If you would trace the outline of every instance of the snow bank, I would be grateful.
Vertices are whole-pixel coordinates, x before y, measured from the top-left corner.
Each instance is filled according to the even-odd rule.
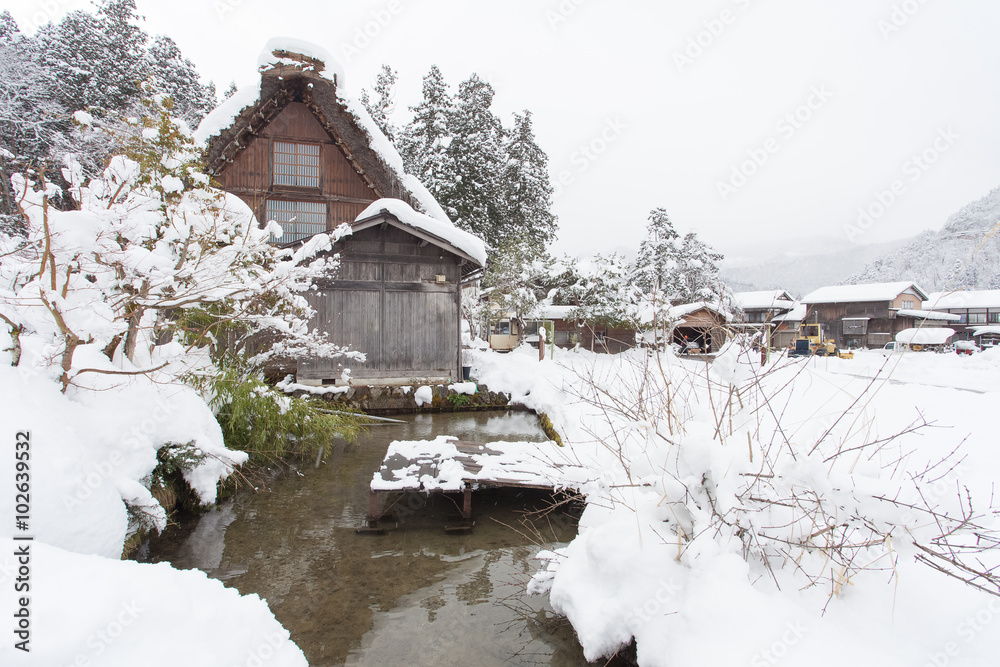
[[[635,638],[640,666],[804,664],[831,667],[854,663],[976,667],[994,663],[1000,620],[1000,601],[916,562],[913,543],[932,524],[874,499],[887,493],[910,503],[930,502],[940,511],[956,511],[958,485],[988,503],[1000,459],[991,415],[1000,393],[1000,349],[968,357],[915,353],[887,359],[876,352],[860,351],[854,359],[776,360],[762,370],[754,357],[732,346],[709,369],[667,353],[654,360],[641,350],[618,355],[594,355],[585,351],[557,352],[556,359],[538,362],[535,350],[521,348],[508,355],[471,351],[476,376],[493,390],[511,393],[513,401],[547,413],[566,444],[566,455],[591,470],[594,478],[582,486],[587,500],[578,535],[567,547],[539,554],[542,565],[528,591],[549,594],[554,609],[569,618],[589,659],[606,656]],[[907,526],[885,543],[858,552],[860,572],[830,569],[831,575],[813,587],[803,573],[825,566],[821,557],[792,546],[821,529],[806,520],[765,563],[749,555],[763,536],[797,525],[795,516],[778,505],[761,505],[744,515],[745,493],[777,491],[777,498],[795,498],[797,487],[828,496],[847,526],[858,515]],[[912,484],[910,476],[939,460],[964,441],[962,463],[933,482]],[[824,462],[830,453],[890,436],[892,444]],[[660,401],[664,393],[645,371],[661,369],[672,382],[669,414]],[[727,529],[706,530],[713,516],[740,523],[755,539]],[[769,442],[780,449],[770,455],[765,484],[757,477]],[[616,401],[636,411],[628,420],[616,415]],[[923,419],[935,427],[898,435]],[[748,391],[747,380],[760,382],[765,392]],[[785,438],[799,451],[797,459],[788,454]],[[996,554],[985,554],[986,564],[996,564]]]
[[[0,663],[8,667],[20,665],[141,665],[171,667],[178,665],[256,665],[307,666],[306,658],[271,613],[266,602],[255,595],[246,596],[197,570],[178,571],[166,564],[143,564],[71,552],[37,541],[31,547],[32,586],[31,590],[32,636],[30,654],[14,649],[9,637],[1,644]],[[2,614],[8,620],[14,614],[13,596],[4,594]]]

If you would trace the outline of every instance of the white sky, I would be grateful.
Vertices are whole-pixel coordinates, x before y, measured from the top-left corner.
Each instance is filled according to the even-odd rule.
[[[664,206],[681,231],[692,230],[734,259],[767,240],[829,236],[832,243],[886,241],[941,227],[947,216],[1000,184],[1000,39],[1000,4],[992,0],[842,0],[835,2],[792,0],[728,0],[701,2],[618,0],[509,0],[488,3],[463,0],[287,0],[278,3],[259,0],[137,0],[148,32],[168,34],[219,89],[254,78],[257,55],[270,36],[291,36],[315,42],[340,58],[346,70],[346,93],[356,96],[385,62],[399,71],[398,121],[419,101],[421,78],[436,63],[453,89],[473,71],[490,80],[498,92],[493,106],[509,127],[510,113],[526,108],[533,111],[538,142],[550,157],[552,177],[565,176],[554,205],[561,222],[556,251],[578,254],[638,247],[650,208]],[[28,33],[39,20],[91,5],[82,0],[0,0]],[[746,164],[747,179],[723,200],[718,186],[755,153],[762,165]],[[893,189],[892,203],[863,229],[857,223],[859,206],[879,214],[878,193]],[[677,62],[691,41],[705,45],[686,63]],[[919,167],[911,158],[926,153],[935,162]],[[781,121],[798,111],[801,121]]]

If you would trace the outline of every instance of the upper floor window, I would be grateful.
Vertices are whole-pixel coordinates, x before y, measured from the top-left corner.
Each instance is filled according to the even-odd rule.
[[[319,188],[320,170],[320,144],[298,143],[275,141],[273,159],[273,184],[315,188]]]
[[[325,203],[318,202],[286,201],[267,199],[265,213],[267,221],[277,221],[285,233],[275,241],[279,244],[288,243],[326,231],[327,208]]]
[[[911,310],[915,308],[915,301],[913,300],[904,299],[902,302],[903,309],[907,309]]]
[[[968,318],[968,324],[985,324],[987,318],[986,313],[969,313]]]
[[[994,324],[1000,323],[1000,312],[990,312],[988,317],[989,323]]]

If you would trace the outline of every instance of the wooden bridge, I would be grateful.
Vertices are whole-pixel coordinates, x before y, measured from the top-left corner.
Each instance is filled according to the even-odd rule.
[[[463,493],[461,525],[445,527],[450,531],[464,531],[472,528],[472,491],[479,488],[504,487],[555,491],[565,488],[576,489],[593,477],[593,472],[568,459],[566,450],[551,442],[503,442],[483,443],[463,441],[447,436],[441,436],[431,441],[398,441],[391,444],[378,471],[374,473],[371,484],[367,525],[358,532],[384,532],[378,525],[380,519],[393,505],[379,511],[379,495],[387,493],[421,492],[426,493]]]

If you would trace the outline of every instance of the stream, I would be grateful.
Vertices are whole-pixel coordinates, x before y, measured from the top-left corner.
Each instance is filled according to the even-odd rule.
[[[587,664],[568,621],[552,613],[546,596],[528,597],[523,589],[539,563],[532,557],[542,548],[560,547],[576,535],[576,516],[560,512],[525,524],[525,512],[544,507],[552,497],[542,492],[509,489],[477,490],[472,495],[474,530],[465,534],[446,534],[443,527],[460,513],[451,495],[383,496],[382,506],[398,498],[385,535],[357,534],[367,517],[370,481],[392,440],[429,440],[441,434],[472,441],[545,441],[534,414],[481,412],[401,416],[406,423],[374,426],[353,444],[335,443],[326,462],[316,468],[306,463],[266,485],[267,490],[241,492],[207,513],[175,524],[142,546],[136,559],[147,562],[167,561],[179,569],[197,568],[242,592],[262,596],[314,667],[349,665],[531,665],[576,666]]]

